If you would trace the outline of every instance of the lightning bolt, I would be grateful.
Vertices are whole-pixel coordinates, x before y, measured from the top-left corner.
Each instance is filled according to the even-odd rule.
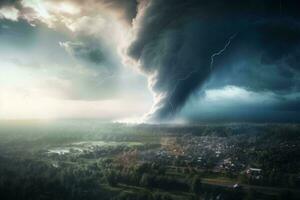
[[[217,52],[213,54],[212,53],[210,66],[211,72],[214,64],[214,61],[215,57],[221,55],[222,53],[226,51],[226,49],[230,46],[231,42],[236,36],[238,34],[233,34],[228,40],[224,47],[222,48],[224,49],[222,49]]]
[[[167,99],[168,103],[171,107],[172,111],[172,115],[176,114],[175,113],[174,106],[170,99],[171,99],[178,86],[180,83],[181,82],[186,80],[190,78],[192,74],[197,73],[199,70],[199,68],[192,71],[184,77],[177,80],[177,81],[174,88],[171,93],[171,94]],[[220,55],[227,50],[227,49],[230,45],[232,41],[237,35],[237,33],[236,33],[231,36],[230,37],[223,48],[217,52],[212,54],[211,58],[210,69],[212,70],[214,63],[214,61],[215,57]]]

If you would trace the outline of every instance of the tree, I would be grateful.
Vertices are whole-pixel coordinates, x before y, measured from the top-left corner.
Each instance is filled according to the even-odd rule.
[[[201,190],[202,186],[202,182],[200,177],[199,176],[195,176],[193,179],[190,187],[191,191],[195,193],[195,194],[199,194]]]
[[[142,176],[141,180],[140,181],[140,185],[146,187],[151,187],[152,183],[151,185],[152,180],[151,182],[152,177],[148,174],[144,173]]]
[[[109,185],[112,186],[116,186],[118,184],[117,175],[113,170],[109,170],[111,171],[108,171],[106,175],[106,179]]]

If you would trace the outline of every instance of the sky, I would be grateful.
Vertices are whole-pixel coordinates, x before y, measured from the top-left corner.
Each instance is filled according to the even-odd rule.
[[[260,122],[300,122],[300,15],[298,11],[300,4],[297,0],[209,0],[85,0],[0,0],[0,119],[36,119],[95,118],[107,121],[130,122],[208,122],[222,121],[233,122],[239,121]]]

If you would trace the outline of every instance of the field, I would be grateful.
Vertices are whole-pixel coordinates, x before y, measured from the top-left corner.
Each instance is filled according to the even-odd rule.
[[[0,121],[0,195],[1,199],[113,199],[117,200],[138,199],[160,200],[167,199],[284,199],[298,199],[300,195],[300,126],[295,124],[211,124],[185,125],[134,125],[103,123],[94,120],[67,120],[63,121]]]

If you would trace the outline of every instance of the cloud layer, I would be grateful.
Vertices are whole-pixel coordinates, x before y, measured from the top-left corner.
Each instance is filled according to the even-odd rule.
[[[173,119],[184,108],[186,109],[191,100],[195,96],[206,102],[206,94],[211,94],[207,91],[220,91],[219,98],[230,104],[222,88],[235,87],[247,94],[249,99],[259,99],[251,103],[258,105],[261,99],[270,103],[277,103],[268,109],[296,109],[300,107],[297,102],[300,91],[300,27],[299,0],[246,0],[242,1],[236,0],[231,1],[223,0],[94,0],[81,1],[77,0],[19,0],[11,1],[7,0],[0,3],[0,19],[21,23],[29,23],[32,27],[44,24],[55,31],[64,33],[68,36],[66,40],[59,41],[59,45],[63,49],[79,63],[101,73],[118,80],[124,64],[132,64],[148,78],[149,88],[152,92],[154,97],[154,106],[147,116],[148,120],[159,121]],[[256,98],[259,94],[263,97],[266,93],[273,98]],[[246,104],[235,104],[238,108],[250,106]],[[197,112],[201,113],[203,108],[197,106]]]
[[[186,102],[193,93],[203,86],[216,71],[223,68],[223,76],[215,78],[215,85],[232,84],[250,88],[254,90],[268,90],[276,92],[288,92],[299,87],[299,67],[299,42],[300,36],[299,15],[295,8],[300,6],[297,1],[286,1],[282,4],[278,1],[265,0],[233,1],[223,1],[189,0],[185,1],[177,0],[152,0],[140,8],[135,25],[136,35],[135,39],[128,49],[128,53],[131,57],[139,62],[142,70],[151,77],[151,87],[157,96],[156,104],[154,108],[152,118],[161,120],[173,116]],[[238,67],[242,68],[240,77],[237,71]],[[222,77],[229,77],[229,81]],[[231,74],[227,72],[230,68]],[[219,58],[223,58],[221,63]]]

